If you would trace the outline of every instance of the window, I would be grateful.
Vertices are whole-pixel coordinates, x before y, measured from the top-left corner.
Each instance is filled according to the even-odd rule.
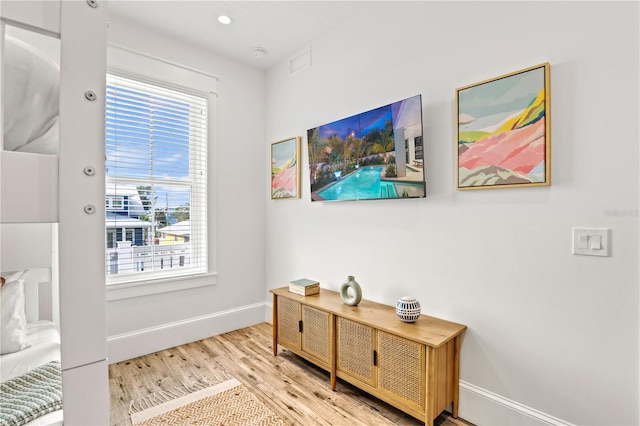
[[[115,248],[116,234],[116,233],[115,229],[107,229],[106,244],[107,249],[110,249]],[[117,267],[117,264],[113,266]]]
[[[106,195],[105,200],[106,210],[122,210],[123,208],[124,203],[123,201],[123,197],[111,196]]]
[[[207,123],[208,111],[207,94],[201,95],[110,74],[107,77],[106,121],[106,264],[107,284],[149,280],[204,273],[208,272],[207,193]]]

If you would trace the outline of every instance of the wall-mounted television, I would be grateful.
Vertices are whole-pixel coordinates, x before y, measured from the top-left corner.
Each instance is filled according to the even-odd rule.
[[[334,201],[415,198],[426,197],[423,140],[422,109],[421,94],[307,130],[307,134],[311,196],[312,201]]]

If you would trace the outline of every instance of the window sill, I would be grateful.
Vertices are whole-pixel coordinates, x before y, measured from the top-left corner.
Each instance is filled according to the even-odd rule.
[[[217,284],[217,272],[188,276],[176,277],[128,283],[112,284],[106,286],[106,302],[132,298],[188,289],[213,285]]]

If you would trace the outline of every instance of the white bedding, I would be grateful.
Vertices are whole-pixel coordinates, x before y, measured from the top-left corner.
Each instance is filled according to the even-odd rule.
[[[55,324],[49,321],[38,321],[27,324],[27,333],[29,342],[31,346],[21,351],[3,355],[0,358],[0,382],[4,382],[8,380],[53,360],[60,360],[60,336]]]
[[[59,66],[34,47],[8,35],[5,38],[4,55],[4,91],[3,95],[4,109],[4,149],[10,151],[17,151],[47,154],[58,154],[59,74]]]
[[[60,336],[56,325],[49,321],[38,321],[27,324],[27,333],[30,347],[21,351],[0,356],[0,382],[3,382],[53,360],[60,360]],[[63,424],[63,410],[59,410],[43,416],[26,424],[25,426],[57,426]]]

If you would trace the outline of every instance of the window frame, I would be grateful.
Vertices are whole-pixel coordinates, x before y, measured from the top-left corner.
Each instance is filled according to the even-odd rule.
[[[116,157],[107,157],[107,170],[114,170],[106,175],[106,198],[111,200],[111,211],[120,214],[113,218],[107,218],[107,232],[114,219],[117,227],[123,226],[117,243],[130,242],[132,247],[143,245],[141,236],[143,232],[138,226],[130,224],[119,224],[117,218],[123,216],[137,218],[141,211],[136,207],[135,214],[129,209],[136,190],[132,187],[150,187],[152,195],[161,188],[167,192],[167,200],[189,194],[191,232],[193,237],[189,245],[189,265],[184,265],[184,255],[175,254],[169,255],[168,267],[162,268],[164,252],[171,247],[154,244],[143,249],[145,253],[150,250],[156,253],[156,258],[147,256],[128,258],[129,263],[121,265],[125,270],[112,274],[115,265],[111,265],[112,252],[107,253],[107,285],[202,274],[207,272],[206,204],[207,166],[206,162],[207,136],[202,131],[208,129],[207,118],[208,100],[203,94],[178,89],[141,78],[125,78],[108,72],[107,77],[107,128],[106,147]],[[166,160],[172,156],[171,149],[177,149],[185,161],[178,175],[172,174],[178,163]],[[139,155],[147,156],[142,163],[128,161]],[[173,260],[177,255],[181,260],[179,269],[173,269],[178,264]],[[161,231],[150,219],[151,230]],[[145,112],[139,113],[134,110],[139,104]],[[162,238],[169,245],[170,238]],[[178,125],[177,129],[171,129],[171,125]],[[155,205],[150,211],[158,211]],[[187,127],[190,134],[183,133]],[[145,137],[148,131],[150,138]]]
[[[208,102],[207,133],[207,208],[205,213],[207,224],[207,272],[198,274],[187,271],[184,275],[177,271],[175,275],[170,277],[138,277],[128,281],[106,283],[107,301],[123,299],[211,285],[215,285],[217,281],[217,269],[215,213],[216,209],[215,168],[216,143],[215,139],[217,88],[218,77],[195,69],[116,45],[109,43],[107,51],[107,73],[126,78],[206,97]]]

